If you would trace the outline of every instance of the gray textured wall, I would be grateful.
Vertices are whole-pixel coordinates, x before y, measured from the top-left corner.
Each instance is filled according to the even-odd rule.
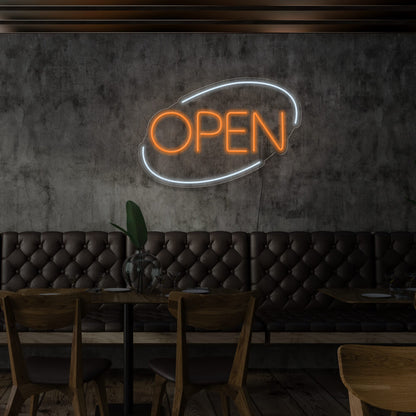
[[[416,229],[416,210],[407,201],[408,196],[416,198],[415,174],[416,34],[316,34],[282,35],[165,34],[1,34],[0,39],[0,152],[1,174],[0,203],[0,230],[111,230],[110,220],[124,224],[124,202],[130,198],[141,205],[150,229],[166,231],[174,229],[277,230],[397,230]],[[286,155],[274,157],[262,170],[230,183],[203,189],[168,188],[149,179],[138,165],[137,148],[151,116],[187,92],[222,79],[247,76],[273,79],[296,92],[303,109],[303,125],[295,132]]]

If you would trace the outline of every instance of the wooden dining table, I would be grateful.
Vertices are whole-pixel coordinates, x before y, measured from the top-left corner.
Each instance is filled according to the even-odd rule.
[[[129,290],[122,288],[114,288],[100,289],[96,288],[90,289],[38,289],[40,288],[32,289],[26,288],[18,291],[17,293],[23,294],[62,293],[82,293],[83,298],[88,302],[94,304],[123,304],[123,336],[123,380],[124,384],[122,404],[110,404],[110,415],[118,415],[129,416],[148,413],[148,406],[138,406],[134,407],[133,402],[134,359],[133,328],[134,319],[133,316],[133,308],[134,304],[159,304],[168,302],[167,294],[162,293],[152,294],[144,294],[138,293],[134,290]]]

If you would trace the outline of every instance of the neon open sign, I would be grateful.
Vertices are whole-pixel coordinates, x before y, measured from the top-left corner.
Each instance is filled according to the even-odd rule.
[[[272,155],[285,153],[289,137],[300,124],[301,118],[300,107],[294,95],[285,88],[271,81],[255,79],[233,79],[208,86],[184,96],[173,105],[159,112],[150,120],[145,138],[139,147],[139,159],[146,172],[156,180],[168,185],[184,187],[199,187],[223,183],[253,172],[261,168]]]
[[[274,146],[277,152],[282,153],[286,150],[286,132],[285,111],[280,111],[280,141],[271,131],[258,112],[254,110],[250,115],[248,110],[230,110],[223,116],[217,112],[210,110],[198,110],[195,115],[195,127],[192,126],[192,122],[186,115],[179,111],[165,110],[160,113],[153,118],[150,124],[150,140],[154,147],[163,153],[172,155],[183,152],[191,145],[193,136],[195,139],[195,153],[201,153],[201,142],[203,138],[210,138],[218,136],[224,131],[224,149],[226,153],[243,154],[250,152],[257,153],[258,133],[259,126],[262,129]],[[174,148],[168,148],[162,145],[156,135],[156,129],[159,122],[164,119],[173,117],[182,121],[186,127],[187,132],[184,141]],[[250,148],[235,148],[232,144],[232,135],[247,135],[248,132],[246,128],[236,127],[233,122],[236,118],[249,117],[251,121]],[[202,127],[202,122],[204,118],[213,118],[216,122],[216,126],[214,130],[204,130]]]

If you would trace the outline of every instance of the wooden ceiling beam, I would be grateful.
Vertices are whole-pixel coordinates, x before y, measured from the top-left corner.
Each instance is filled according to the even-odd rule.
[[[121,3],[111,0],[70,0],[63,1],[47,0],[40,2],[29,0],[3,1],[0,4],[0,31],[7,32],[111,32],[237,32],[260,33],[361,32],[390,32],[395,31],[416,32],[416,1],[403,0],[399,1],[385,0],[260,0],[221,0],[183,0],[177,3],[156,1],[125,0]]]
[[[121,7],[131,5],[145,7],[152,7],[156,6],[166,8],[171,7],[175,8],[180,7],[204,7],[208,6],[231,7],[252,6],[260,8],[268,6],[275,7],[289,6],[298,7],[375,7],[390,5],[390,6],[415,5],[414,0],[401,0],[397,1],[391,0],[298,0],[217,0],[182,0],[178,2],[154,0],[125,0],[121,1],[111,0],[67,0],[63,1],[57,0],[11,0],[13,1],[2,0],[0,5],[13,7],[24,6],[44,6],[51,5],[57,7],[76,6],[108,6]]]

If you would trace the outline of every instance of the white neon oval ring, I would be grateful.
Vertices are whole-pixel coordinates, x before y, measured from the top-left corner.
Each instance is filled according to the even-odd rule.
[[[294,109],[294,116],[293,125],[297,126],[299,122],[299,112],[298,105],[293,95],[289,91],[278,85],[273,83],[264,81],[248,80],[237,80],[233,81],[229,81],[215,85],[209,86],[202,90],[196,93],[191,93],[191,94],[180,99],[180,103],[183,104],[203,95],[222,88],[226,88],[230,86],[241,85],[257,85],[269,87],[277,90],[281,92],[287,96],[291,101],[293,105]]]
[[[260,167],[262,163],[260,160],[253,163],[237,171],[231,172],[227,174],[217,177],[203,179],[197,180],[187,180],[171,179],[163,176],[154,171],[150,166],[145,156],[145,146],[143,145],[140,152],[141,158],[142,163],[148,172],[160,181],[173,185],[192,186],[196,186],[212,184],[219,183],[244,175],[256,170]]]

